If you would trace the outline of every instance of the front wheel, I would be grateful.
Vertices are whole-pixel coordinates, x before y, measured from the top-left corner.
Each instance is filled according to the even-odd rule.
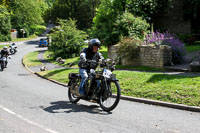
[[[1,71],[5,70],[4,69],[4,61],[1,61]]]
[[[75,103],[76,103],[81,99],[75,95],[72,91],[75,91],[75,87],[78,87],[78,85],[72,86],[74,85],[72,85],[68,87],[68,97],[70,101],[70,102]]]
[[[108,91],[103,90],[105,91],[103,92],[102,93],[99,98],[99,102],[100,106],[104,111],[108,112],[114,109],[118,104],[120,99],[121,93],[121,91],[120,86],[118,81],[111,81],[107,84],[108,88]]]

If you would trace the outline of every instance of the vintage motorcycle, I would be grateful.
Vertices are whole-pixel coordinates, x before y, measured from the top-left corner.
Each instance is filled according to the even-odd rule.
[[[121,93],[120,85],[119,84],[118,79],[116,79],[116,74],[111,73],[115,68],[115,62],[110,60],[111,59],[105,59],[98,62],[99,67],[100,71],[95,71],[94,69],[90,69],[90,71],[88,74],[88,79],[84,86],[85,90],[85,96],[83,97],[79,97],[79,86],[81,81],[81,77],[79,73],[69,73],[69,78],[68,87],[69,87],[68,91],[68,95],[70,102],[75,103],[77,103],[80,99],[84,100],[98,103],[103,110],[107,112],[112,111],[118,104],[120,99]],[[87,60],[90,64],[94,63],[98,63],[96,62],[92,60]],[[101,83],[97,86],[97,81]]]
[[[7,61],[7,58],[4,56],[1,58],[0,59],[1,71],[3,71],[7,64],[6,65]],[[12,59],[10,58],[12,57],[8,56],[9,59]]]
[[[15,43],[13,43],[9,46],[10,48],[10,50],[9,50],[12,55],[16,53],[17,51],[17,47]]]

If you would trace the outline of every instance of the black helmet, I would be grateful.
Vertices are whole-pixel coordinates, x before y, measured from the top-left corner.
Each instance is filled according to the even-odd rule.
[[[92,51],[93,46],[97,46],[100,47],[101,41],[100,43],[99,39],[91,39],[89,42],[89,47]]]

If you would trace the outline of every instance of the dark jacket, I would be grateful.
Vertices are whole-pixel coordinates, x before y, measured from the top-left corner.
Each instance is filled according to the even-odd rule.
[[[96,53],[90,50],[92,49],[89,48],[84,48],[83,50],[82,48],[81,54],[84,53],[85,53],[85,57],[84,58],[86,59],[83,59],[83,57],[80,57],[80,60],[78,64],[79,68],[85,69],[89,69],[88,70],[92,68],[93,69],[97,69],[95,68],[99,65],[93,63],[89,63],[85,60],[93,60],[97,62],[100,60],[98,59],[104,59],[104,58],[100,52],[96,52]]]
[[[9,53],[8,50],[1,50],[1,59],[4,55],[4,57],[8,57]]]

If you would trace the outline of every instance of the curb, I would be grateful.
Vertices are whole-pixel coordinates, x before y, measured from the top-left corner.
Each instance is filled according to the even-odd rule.
[[[200,112],[200,107],[194,106],[190,106],[182,104],[178,104],[174,103],[166,102],[154,100],[142,98],[139,98],[127,96],[121,96],[121,99],[125,100],[129,100],[130,101],[144,103],[146,104],[157,105],[161,106],[166,107],[177,109],[191,111],[196,112]]]
[[[63,86],[66,87],[68,87],[68,85],[64,84],[54,80],[46,78],[45,77],[40,75],[39,73],[35,72],[33,72],[30,68],[29,70],[29,66],[28,68],[24,63],[23,58],[22,59],[22,63],[25,68],[33,74],[37,75],[39,77],[50,81]]]
[[[142,98],[138,98],[134,97],[126,96],[121,95],[121,98],[119,99],[130,101],[142,103],[146,104],[155,105],[166,107],[177,109],[190,111],[195,112],[200,112],[200,107],[194,106],[190,106],[182,104],[178,104],[174,103],[166,102],[154,100]],[[23,61],[23,57],[22,59],[22,63],[23,65],[27,70],[41,78],[48,80],[59,85],[61,85],[65,87],[68,87],[68,85],[64,84],[54,80],[50,79],[44,77],[38,73],[34,72],[25,65]]]

